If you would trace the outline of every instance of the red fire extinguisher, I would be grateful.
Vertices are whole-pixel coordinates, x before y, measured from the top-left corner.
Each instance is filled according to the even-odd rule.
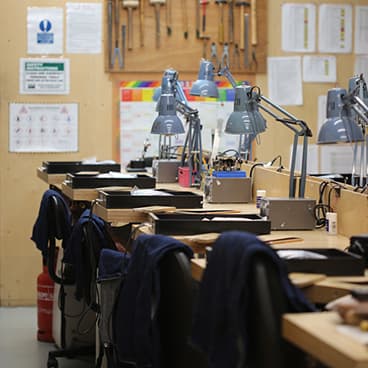
[[[54,281],[50,278],[48,270],[47,265],[43,265],[43,269],[41,273],[37,276],[37,313],[38,325],[37,338],[39,341],[50,342],[54,342],[52,334],[52,319],[54,291]]]

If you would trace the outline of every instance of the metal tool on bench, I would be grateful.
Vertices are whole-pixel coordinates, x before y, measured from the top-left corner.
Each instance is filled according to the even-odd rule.
[[[156,48],[160,48],[160,9],[162,4],[165,4],[165,0],[150,0],[150,4],[154,6],[155,13],[156,31],[155,30],[156,38]]]
[[[123,7],[127,9],[127,13],[128,13],[127,17],[128,29],[128,50],[132,50],[133,48],[133,10],[139,6],[139,0],[122,0]]]
[[[119,47],[119,42],[120,22],[120,13],[119,0],[115,0],[115,12],[114,16],[115,22],[114,26],[115,28],[115,45],[114,49],[111,53],[111,65],[110,63],[111,68],[114,68],[116,57],[118,60],[118,64],[120,69],[124,68],[123,67],[123,63],[121,51]]]

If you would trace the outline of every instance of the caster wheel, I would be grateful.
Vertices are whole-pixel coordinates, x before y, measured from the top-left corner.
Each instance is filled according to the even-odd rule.
[[[50,358],[49,360],[48,358],[47,367],[48,368],[58,368],[58,363],[56,359],[52,358]]]

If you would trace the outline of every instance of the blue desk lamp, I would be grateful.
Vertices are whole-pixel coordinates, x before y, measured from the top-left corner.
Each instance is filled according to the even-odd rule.
[[[170,159],[171,136],[178,134],[183,134],[185,131],[182,123],[176,113],[176,103],[173,86],[169,76],[164,76],[162,79],[161,91],[159,100],[157,104],[158,115],[154,121],[151,130],[151,134],[156,134],[160,135],[159,144],[159,159]]]
[[[178,79],[178,73],[173,69],[167,69],[164,73],[163,80],[166,83],[162,83],[161,90],[155,90],[154,98],[158,99],[158,103],[157,107],[159,110],[162,103],[164,105],[163,110],[168,110],[169,108],[172,114],[178,112],[184,116],[188,124],[188,127],[181,157],[181,166],[188,166],[189,170],[190,186],[196,185],[200,185],[202,169],[202,147],[201,124],[198,110],[190,107],[182,87]],[[161,102],[165,91],[164,86],[170,86],[170,92],[174,98],[169,100],[166,98]]]
[[[352,175],[351,184],[355,185],[357,175],[356,174],[356,169],[358,142],[364,142],[364,136],[362,128],[356,123],[359,119],[359,115],[355,110],[357,101],[355,100],[357,92],[359,89],[359,82],[355,78],[350,80],[349,85],[349,93],[344,88],[334,88],[329,90],[327,94],[327,106],[326,111],[327,117],[320,130],[318,135],[317,144],[330,144],[349,143],[354,144],[352,170]],[[364,150],[362,146],[362,155]],[[362,171],[361,173],[361,182],[362,180]],[[356,88],[358,85],[358,90]]]

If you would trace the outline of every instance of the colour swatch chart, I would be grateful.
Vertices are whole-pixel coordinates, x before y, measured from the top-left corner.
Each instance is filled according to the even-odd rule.
[[[158,114],[156,110],[156,101],[153,99],[156,88],[160,87],[161,82],[157,81],[133,81],[133,82],[120,82],[120,162],[124,167],[128,164],[130,160],[140,158],[142,154],[144,142],[148,139],[151,145],[146,154],[149,157],[158,155],[159,145],[159,135],[150,134],[154,120]],[[202,140],[203,150],[211,151],[215,130],[219,129],[222,134],[228,117],[233,110],[234,90],[228,82],[218,82],[219,94],[220,95],[218,99],[191,96],[189,93],[192,83],[188,81],[180,81],[188,101],[188,105],[192,108],[198,109],[202,127]],[[233,135],[221,134],[220,152],[229,149],[238,149],[239,137]],[[171,137],[171,146],[183,146],[186,133]],[[184,117],[178,112],[178,116],[182,121],[185,129],[187,132],[187,124]]]
[[[78,151],[78,104],[74,103],[62,104],[37,104],[9,103],[9,152],[74,152]]]

